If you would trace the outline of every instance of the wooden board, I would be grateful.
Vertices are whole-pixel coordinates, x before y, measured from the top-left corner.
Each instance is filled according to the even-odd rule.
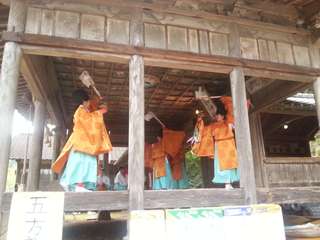
[[[149,48],[156,48],[165,49],[166,47],[166,31],[165,27],[160,25],[154,24],[147,24],[146,22],[144,30],[145,32],[145,46]]]
[[[69,38],[79,38],[79,34],[80,30],[79,28],[80,24],[80,14],[76,13],[69,12],[63,11],[58,11],[56,12],[55,29],[55,36]]]
[[[105,17],[101,16],[97,16],[93,15],[83,14],[81,17],[81,32],[80,37],[81,39],[97,41],[104,41],[105,39]]]
[[[309,53],[309,49],[307,47],[301,46],[293,45],[293,49],[295,61],[297,65],[302,66],[310,67],[311,66],[311,62]]]
[[[40,33],[44,35],[52,36],[54,33],[54,28],[55,16],[55,12],[51,10],[42,10],[41,30]]]
[[[129,44],[129,21],[120,20],[116,19],[108,19],[107,22],[107,35],[106,37],[108,42],[112,43],[125,44]]]
[[[260,60],[265,61],[269,61],[271,60],[267,41],[263,39],[258,39],[258,48],[259,50]]]
[[[27,19],[25,31],[26,33],[39,34],[40,32],[41,20],[42,14],[41,9],[35,8],[29,8],[28,11],[27,15]]]
[[[188,50],[187,35],[187,29],[185,28],[169,26],[167,27],[168,41],[168,49],[172,50],[181,51],[186,51]]]
[[[242,189],[235,189],[231,191],[223,189],[191,189],[189,190],[175,190],[153,191],[145,191],[144,194],[145,209],[173,208],[194,207],[210,207],[227,206],[244,205],[244,194]],[[65,193],[65,211],[69,212],[86,211],[119,210],[123,210],[128,209],[128,191],[107,191],[105,192],[79,193]],[[279,187],[277,188],[257,188],[258,203],[318,203],[320,196],[320,187]],[[4,203],[2,207],[2,212],[9,212],[12,195],[11,193],[4,193]]]
[[[247,38],[241,37],[240,40],[241,49],[242,57],[249,59],[259,59],[258,48],[256,39],[251,38]]]
[[[224,34],[210,32],[209,35],[210,42],[210,46],[211,54],[215,55],[219,55],[228,56],[229,54],[229,48],[228,39],[228,35]]]
[[[295,64],[292,50],[292,45],[288,43],[281,42],[277,42],[276,44],[277,48],[279,62],[281,63],[290,64]]]

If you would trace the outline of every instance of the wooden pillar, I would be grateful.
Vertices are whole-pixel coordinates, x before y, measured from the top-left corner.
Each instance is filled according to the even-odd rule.
[[[40,173],[42,156],[44,129],[46,115],[46,111],[45,106],[41,101],[35,99],[34,105],[35,109],[34,113],[33,128],[33,132],[31,140],[31,144],[29,164],[29,168],[27,180],[27,191],[37,191],[39,188]]]
[[[313,85],[314,91],[314,95],[316,103],[316,108],[318,120],[318,125],[320,129],[320,77],[318,77],[315,81]]]
[[[27,1],[25,0],[11,0],[10,3],[10,8],[9,17],[8,21],[7,30],[11,32],[24,32],[27,13]]]
[[[16,178],[15,183],[19,185],[21,183],[22,177],[23,163],[21,159],[17,160],[16,161],[17,168],[16,171]]]
[[[254,161],[254,167],[257,187],[268,187],[268,181],[267,176],[266,167],[264,163],[265,155],[265,149],[263,135],[261,123],[261,115],[259,112],[255,112],[250,114],[249,118],[250,122],[250,129],[252,140],[252,145]]]
[[[60,153],[61,145],[61,129],[58,127],[56,127],[55,132],[53,139],[53,147],[52,160],[51,165],[53,164],[58,157]],[[53,181],[58,179],[58,175],[52,171],[51,170],[50,181]]]
[[[129,196],[129,210],[138,210],[143,209],[144,205],[144,147],[145,143],[144,106],[145,99],[144,98],[144,61],[142,56],[135,55],[131,57],[129,64],[129,137],[128,156],[129,174],[128,178]],[[130,23],[130,45],[137,47],[143,46],[143,20],[142,22],[143,12],[137,8],[132,10],[132,15]],[[130,234],[130,227],[129,229],[129,236]]]
[[[247,104],[246,95],[245,78],[244,73],[242,68],[236,68],[230,73],[231,89],[234,109],[235,123],[236,140],[238,156],[240,177],[240,186],[244,188],[245,194],[245,204],[253,204],[257,203],[256,188],[253,159],[251,139],[250,134],[250,130]]]
[[[13,115],[15,107],[16,94],[19,75],[21,56],[22,55],[20,46],[18,44],[11,42],[7,42],[4,47],[2,65],[0,79],[0,127],[1,131],[0,138],[0,201],[0,208],[1,210],[2,202],[3,192],[5,192],[8,167],[10,151],[11,139],[11,134],[13,118]],[[1,215],[0,217],[0,225],[1,223]]]
[[[129,148],[128,152],[129,170],[129,210],[136,210],[143,209],[144,203],[143,193],[144,191],[144,146],[145,142],[144,135],[144,64],[143,57],[135,55],[131,57],[129,65]]]

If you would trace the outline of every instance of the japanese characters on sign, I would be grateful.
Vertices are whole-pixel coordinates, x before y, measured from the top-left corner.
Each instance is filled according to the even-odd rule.
[[[11,206],[7,240],[61,240],[62,238],[63,219],[64,207],[64,193],[42,192],[30,192],[26,193],[14,193]]]

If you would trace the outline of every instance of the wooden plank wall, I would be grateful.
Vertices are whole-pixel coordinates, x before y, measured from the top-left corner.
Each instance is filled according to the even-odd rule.
[[[274,164],[268,163],[263,165],[266,169],[267,180],[270,187],[276,187],[297,186],[320,186],[320,164],[299,163],[281,164]]]
[[[235,23],[221,22],[210,20],[177,15],[163,14],[151,12],[145,12],[143,16],[144,28],[144,47],[149,48],[189,52],[201,54],[214,55],[231,56],[232,52],[230,47],[232,44],[231,32]],[[68,10],[54,9],[45,9],[45,7],[29,7],[27,16],[26,33],[54,36],[103,42],[123,44],[129,45],[130,41],[130,13],[121,14],[121,11],[111,14],[112,11],[95,11],[86,13],[87,8],[81,12],[73,12]],[[264,31],[260,29],[248,28],[241,26],[239,30],[241,50],[241,55],[243,58],[302,66],[308,67],[315,66],[320,67],[313,63],[320,56],[319,48],[309,46],[310,36],[279,32]]]

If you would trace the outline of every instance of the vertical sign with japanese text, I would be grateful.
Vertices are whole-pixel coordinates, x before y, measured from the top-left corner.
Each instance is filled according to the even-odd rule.
[[[12,200],[10,214],[7,240],[61,240],[62,237],[64,206],[64,192],[20,192],[18,193],[14,193]]]

